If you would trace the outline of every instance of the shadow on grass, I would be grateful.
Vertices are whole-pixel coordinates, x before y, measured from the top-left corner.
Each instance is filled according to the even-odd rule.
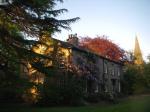
[[[21,104],[15,105],[4,105],[2,106],[4,107],[0,108],[0,112],[150,112],[150,95],[140,95],[136,96],[133,96],[122,100],[118,103],[116,104],[112,104],[102,103],[94,104],[86,106],[74,107],[33,107],[25,105],[19,105]]]

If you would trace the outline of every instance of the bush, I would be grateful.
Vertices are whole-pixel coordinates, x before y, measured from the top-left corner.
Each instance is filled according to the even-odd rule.
[[[83,101],[83,97],[84,95],[82,85],[83,85],[83,81],[82,78],[70,73],[70,74],[65,75],[63,74],[53,77],[49,78],[47,77],[44,83],[44,85],[41,91],[41,95],[38,104],[47,106],[51,106],[66,105],[81,105]]]
[[[131,66],[127,66],[127,70],[124,73],[122,80],[122,92],[126,95],[137,94],[141,94],[146,92],[147,90],[148,92],[148,82],[147,84],[148,77],[147,79],[148,75],[144,72],[146,72],[145,67],[146,66],[142,66],[130,65]]]
[[[19,73],[16,73],[16,71],[13,71],[9,69],[6,69],[4,72],[0,70],[0,103],[3,103],[1,104],[6,103],[6,104],[9,103],[13,103],[11,104],[18,103],[22,103],[24,102],[22,96],[26,88],[28,88],[30,84],[27,79],[21,77]]]
[[[87,94],[84,98],[87,102],[96,103],[100,101],[100,94],[98,93],[94,93],[90,94]]]

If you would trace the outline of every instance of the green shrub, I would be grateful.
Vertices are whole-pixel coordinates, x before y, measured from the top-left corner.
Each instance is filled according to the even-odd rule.
[[[142,66],[143,65],[139,66],[135,65],[129,65],[131,66],[127,66],[127,70],[124,72],[122,80],[122,91],[125,95],[136,94],[140,94],[148,92],[149,88],[149,77],[148,79],[149,74],[146,70],[150,71],[146,68],[147,66],[148,65]]]
[[[44,105],[50,106],[67,105],[81,105],[83,101],[83,98],[84,94],[82,86],[83,86],[83,82],[82,78],[70,73],[70,74],[65,75],[63,74],[53,77],[49,78],[46,78],[44,85],[41,91],[41,95],[40,97],[39,104]]]

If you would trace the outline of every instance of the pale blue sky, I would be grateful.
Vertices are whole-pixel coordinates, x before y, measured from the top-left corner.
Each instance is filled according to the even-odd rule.
[[[109,39],[110,39],[121,47],[126,50],[133,50],[134,48],[134,42],[136,34],[140,35],[138,37],[141,49],[144,56],[144,59],[149,53],[150,55],[150,0],[64,0],[64,4],[58,4],[57,8],[66,8],[70,11],[67,13],[63,14],[59,17],[64,19],[68,18],[77,17],[77,16],[81,18],[79,21],[71,25],[72,31],[68,31],[64,30],[59,34],[55,34],[55,37],[60,39],[61,40],[66,40],[69,34],[73,33],[77,33],[79,37],[80,36],[87,36],[94,37],[97,35],[107,35]]]

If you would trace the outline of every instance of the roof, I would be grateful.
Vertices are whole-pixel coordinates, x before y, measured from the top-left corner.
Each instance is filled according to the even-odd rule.
[[[120,60],[120,62],[112,60],[108,58],[101,55],[95,53],[86,49],[84,49],[78,46],[76,46],[67,42],[63,41],[53,38],[55,40],[59,42],[60,42],[62,47],[68,48],[81,52],[92,54],[101,58],[112,62],[118,64],[123,65],[123,64]]]

